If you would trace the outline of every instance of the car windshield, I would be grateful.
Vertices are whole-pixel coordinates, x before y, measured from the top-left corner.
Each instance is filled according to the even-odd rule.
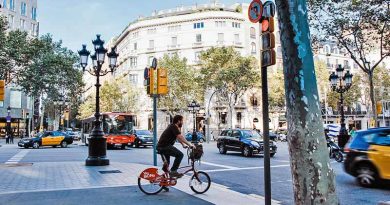
[[[150,131],[148,130],[136,130],[136,134],[143,135],[152,135]]]
[[[258,132],[253,130],[242,130],[243,136],[243,138],[249,138],[258,139],[262,139],[262,138]]]

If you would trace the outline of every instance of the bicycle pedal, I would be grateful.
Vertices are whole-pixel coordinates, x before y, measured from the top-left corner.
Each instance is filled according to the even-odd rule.
[[[169,192],[169,188],[167,187],[163,187],[163,189],[165,192]]]

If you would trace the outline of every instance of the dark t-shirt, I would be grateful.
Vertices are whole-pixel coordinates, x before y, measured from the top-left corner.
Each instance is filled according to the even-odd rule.
[[[159,139],[157,147],[164,147],[172,145],[175,143],[177,135],[181,134],[180,130],[179,129],[176,125],[172,124],[170,124],[162,134]]]

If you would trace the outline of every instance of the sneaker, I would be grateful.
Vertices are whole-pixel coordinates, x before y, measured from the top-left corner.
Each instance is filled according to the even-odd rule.
[[[162,187],[162,188],[165,192],[169,192],[169,188],[165,186]]]
[[[184,175],[182,173],[178,173],[177,171],[172,171],[168,174],[170,174],[170,177],[180,178]]]

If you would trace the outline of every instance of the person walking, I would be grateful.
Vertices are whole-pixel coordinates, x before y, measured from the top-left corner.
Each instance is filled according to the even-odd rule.
[[[15,130],[13,131],[11,131],[10,136],[10,144],[14,144],[14,140],[13,142],[14,138],[14,136]]]
[[[5,138],[6,140],[6,144],[9,144],[9,132],[6,132]]]

